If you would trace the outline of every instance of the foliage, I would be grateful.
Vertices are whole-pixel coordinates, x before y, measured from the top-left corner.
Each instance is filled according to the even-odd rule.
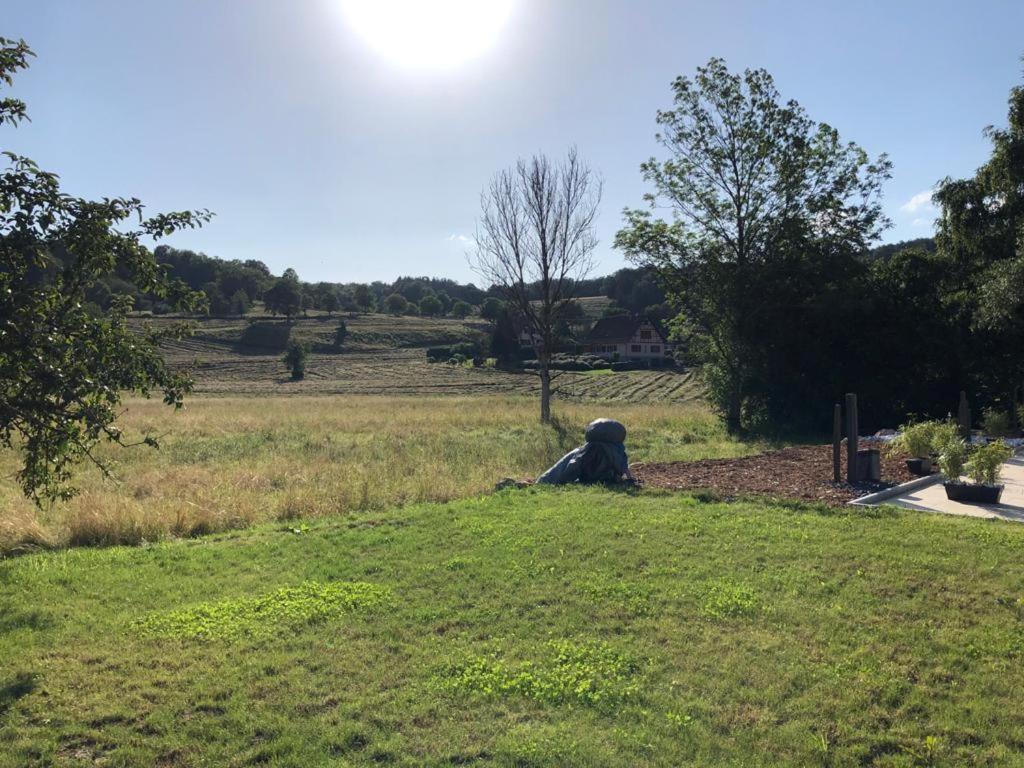
[[[435,295],[429,295],[421,299],[418,304],[421,315],[431,317],[443,314],[443,304]]]
[[[855,144],[841,142],[835,128],[812,121],[795,101],[782,102],[770,75],[762,69],[731,74],[721,59],[713,59],[692,78],[680,77],[673,83],[674,108],[658,113],[659,140],[669,157],[645,162],[640,168],[654,190],[646,197],[652,209],[666,205],[672,212],[671,220],[654,219],[650,210],[630,210],[615,242],[633,260],[656,273],[671,301],[683,311],[680,328],[694,358],[706,367],[710,395],[732,430],[763,420],[781,427],[816,403],[825,411],[834,391],[832,361],[844,352],[836,343],[838,332],[849,327],[844,315],[855,309],[856,286],[867,270],[859,259],[887,223],[878,198],[891,166],[885,155],[873,161]]]
[[[938,453],[937,463],[940,470],[950,482],[957,482],[964,472],[967,455],[967,447],[965,441],[958,435],[949,430],[944,433],[936,436],[936,449]]]
[[[936,449],[936,430],[940,423],[935,421],[922,421],[920,422],[912,422],[901,426],[897,435],[889,444],[888,448],[890,453],[905,453],[912,457],[925,458],[930,457]]]
[[[504,311],[495,318],[490,344],[490,354],[502,363],[508,363],[518,356],[520,348],[519,337],[510,312]]]
[[[167,236],[181,229],[198,227],[211,216],[206,212],[179,212],[146,217],[138,199],[120,198],[91,201],[62,193],[57,175],[42,170],[29,159],[7,151],[8,164],[0,176],[0,447],[20,449],[24,462],[16,475],[23,491],[37,502],[68,498],[75,492],[70,483],[74,463],[88,458],[106,470],[107,464],[97,459],[93,449],[102,440],[126,444],[116,422],[122,393],[162,391],[165,403],[178,407],[191,386],[188,377],[167,368],[158,347],[163,340],[187,336],[187,328],[178,326],[136,333],[127,326],[133,304],[132,296],[112,295],[102,311],[88,303],[88,297],[102,279],[121,273],[169,306],[184,311],[200,310],[203,297],[162,271],[144,241]],[[26,44],[0,38],[0,82],[9,86],[16,71],[25,68],[32,53]],[[25,105],[16,99],[0,99],[0,124],[16,125],[26,117]],[[142,442],[155,446],[157,439],[149,434]]]
[[[344,320],[340,320],[335,328],[333,343],[335,348],[339,349],[343,346],[348,335],[348,329]]]
[[[1001,439],[976,448],[972,452],[965,466],[966,473],[975,483],[991,485],[996,484],[1001,465],[1013,456],[1013,450]]]
[[[982,428],[988,437],[1009,437],[1013,431],[1012,421],[1010,413],[993,407],[983,409],[982,422]]]
[[[259,350],[260,351],[267,350],[280,353],[286,350],[291,339],[292,325],[280,322],[262,322],[258,323],[250,323],[243,329],[239,343],[240,348],[245,351]]]
[[[459,300],[453,303],[451,310],[452,316],[459,319],[463,319],[472,314],[473,306],[464,301]]]
[[[308,581],[296,587],[285,587],[257,597],[246,597],[212,603],[204,603],[163,613],[154,613],[139,621],[136,626],[140,634],[189,640],[216,639],[230,640],[239,638],[266,637],[280,632],[327,620],[341,614],[379,604],[390,599],[390,591],[382,586],[361,582],[320,582]]]
[[[755,591],[749,585],[731,582],[727,580],[719,580],[705,585],[700,593],[701,611],[705,616],[716,619],[726,619],[750,614],[756,610],[758,603]]]
[[[284,314],[289,320],[302,309],[302,297],[301,288],[297,278],[287,276],[279,279],[264,293],[264,304],[267,310],[274,314]]]
[[[408,312],[410,306],[408,300],[402,295],[398,293],[391,293],[384,301],[384,307],[387,312],[396,316]]]
[[[482,318],[495,323],[503,314],[505,314],[509,311],[505,302],[495,297],[489,297],[481,304],[480,313]]]
[[[307,345],[296,340],[291,340],[285,354],[282,360],[289,370],[292,380],[302,380],[305,376],[308,353],[308,349]]]

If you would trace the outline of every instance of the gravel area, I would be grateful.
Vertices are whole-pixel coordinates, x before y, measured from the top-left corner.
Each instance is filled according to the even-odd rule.
[[[841,505],[855,498],[913,479],[902,456],[887,457],[883,449],[881,456],[882,483],[859,483],[853,486],[844,482],[837,484],[833,482],[832,445],[792,447],[753,456],[734,459],[715,459],[690,462],[640,463],[631,466],[634,473],[645,486],[681,490],[707,489],[727,498],[754,495],[779,497]],[[846,471],[846,446],[844,441],[842,453],[842,478]],[[861,441],[860,448],[878,448],[878,444]]]

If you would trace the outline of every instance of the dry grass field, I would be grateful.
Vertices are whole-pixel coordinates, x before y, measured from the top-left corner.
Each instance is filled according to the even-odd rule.
[[[557,426],[544,428],[537,421],[535,398],[519,396],[386,397],[382,396],[296,396],[288,397],[194,397],[177,413],[156,401],[130,400],[122,424],[129,439],[147,432],[163,436],[160,449],[102,447],[101,454],[113,461],[118,483],[104,479],[95,469],[83,468],[79,480],[81,494],[70,502],[39,511],[21,497],[11,475],[17,470],[17,456],[7,452],[0,460],[0,554],[39,547],[125,543],[138,543],[173,536],[194,536],[270,520],[292,520],[469,496],[490,490],[500,477],[535,477],[563,453],[580,442],[584,425],[597,416],[614,416],[629,425],[631,459],[689,459],[732,456],[750,452],[754,446],[729,439],[717,421],[702,404],[557,403]]]

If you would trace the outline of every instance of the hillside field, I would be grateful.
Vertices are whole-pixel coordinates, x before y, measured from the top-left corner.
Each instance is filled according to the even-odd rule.
[[[1001,766],[1024,766],[1022,563],[1023,529],[1020,525],[890,510],[848,512],[796,505],[710,503],[686,494],[531,489],[438,505],[356,510],[302,524],[292,520],[199,539],[132,548],[80,549],[0,560],[0,767],[63,766],[580,766]]]
[[[332,334],[340,318],[318,314],[295,320],[291,335],[312,347],[305,380],[292,383],[281,360],[283,349],[268,349],[243,345],[243,333],[251,321],[283,326],[285,321],[256,316],[244,319],[207,319],[196,321],[194,337],[166,345],[166,356],[174,366],[191,371],[197,383],[197,393],[244,395],[345,394],[422,395],[531,394],[537,392],[538,378],[531,373],[426,362],[426,347],[456,344],[482,337],[489,325],[477,319],[461,320],[365,314],[344,317],[350,335],[339,352],[331,348]],[[690,403],[699,400],[703,391],[693,371],[641,370],[602,376],[570,372],[560,373],[555,380],[556,397],[564,400],[639,403]],[[156,326],[178,320],[166,318],[151,320]]]

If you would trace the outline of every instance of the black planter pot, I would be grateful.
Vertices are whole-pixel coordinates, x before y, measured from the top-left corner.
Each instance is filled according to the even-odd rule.
[[[932,460],[928,458],[919,457],[906,460],[906,464],[910,472],[917,476],[931,475],[933,467]]]
[[[949,500],[965,503],[990,504],[999,504],[1004,485],[989,485],[952,482],[944,482],[944,487]]]

